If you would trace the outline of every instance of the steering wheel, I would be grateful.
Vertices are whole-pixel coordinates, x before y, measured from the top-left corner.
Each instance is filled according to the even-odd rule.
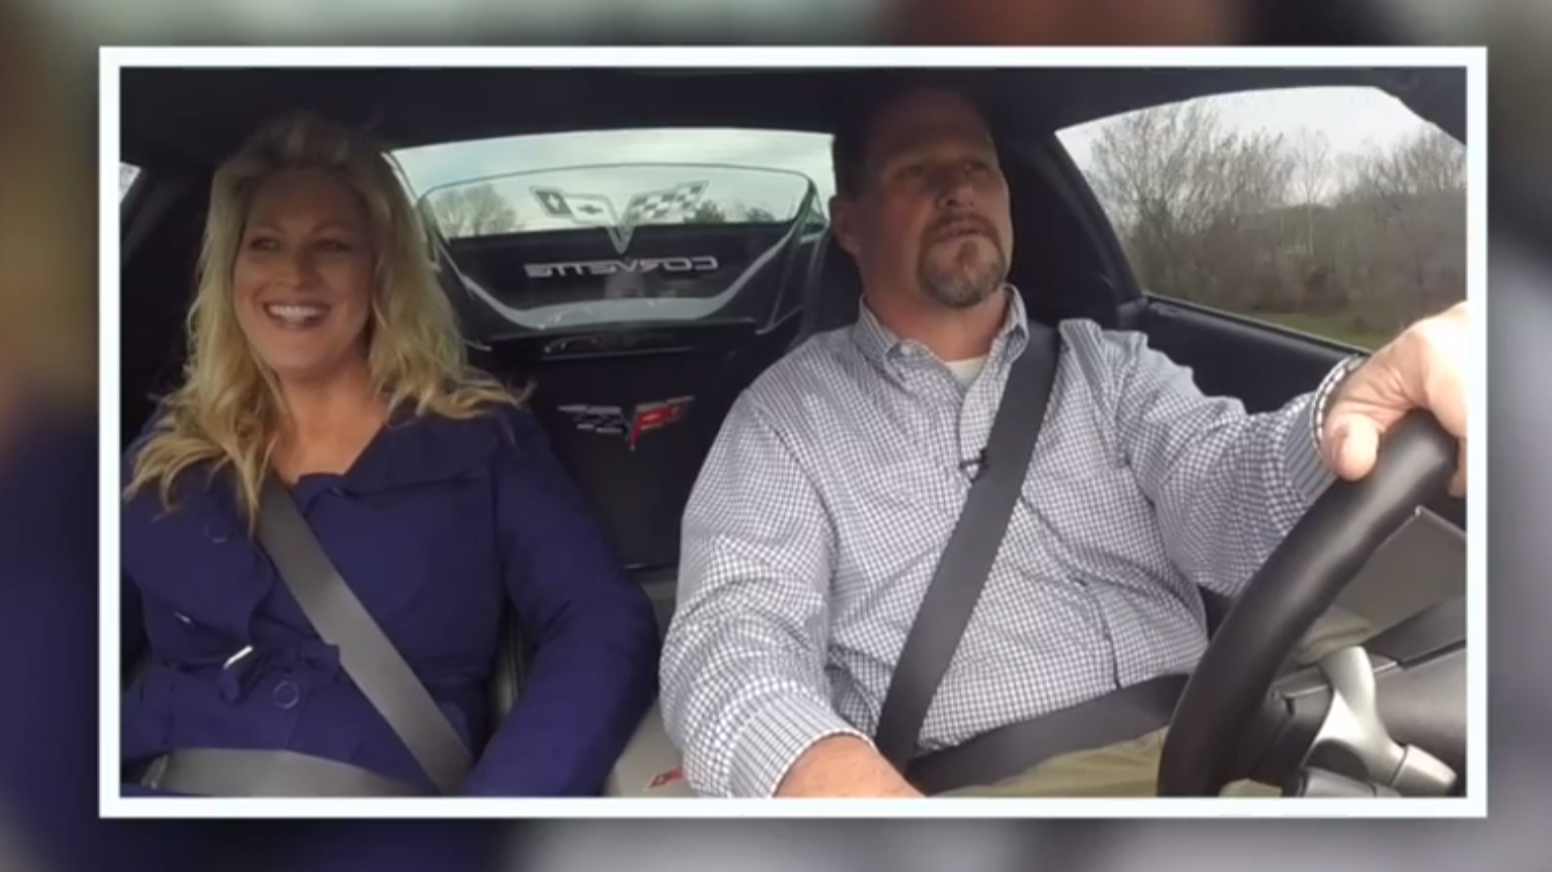
[[[1269,694],[1280,668],[1300,640],[1385,541],[1408,521],[1420,506],[1445,493],[1456,466],[1458,444],[1430,413],[1415,411],[1404,418],[1386,435],[1371,473],[1358,483],[1338,479],[1317,499],[1243,590],[1208,646],[1177,703],[1163,749],[1158,778],[1159,796],[1216,796],[1239,775],[1234,771],[1238,741]]]

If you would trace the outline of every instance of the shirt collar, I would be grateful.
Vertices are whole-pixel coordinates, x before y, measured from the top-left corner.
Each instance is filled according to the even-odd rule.
[[[883,325],[864,299],[859,304],[859,316],[851,331],[851,338],[866,358],[888,371],[893,371],[905,358],[931,354],[924,346],[913,340],[903,339]],[[1003,325],[995,337],[988,355],[988,362],[998,361],[1003,350],[1016,357],[1027,343],[1029,332],[1028,314],[1020,292],[1012,284],[1004,284],[1003,289],[1009,300]]]

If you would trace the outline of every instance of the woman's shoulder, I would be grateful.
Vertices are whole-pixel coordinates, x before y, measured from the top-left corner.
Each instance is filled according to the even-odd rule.
[[[172,439],[187,438],[187,433],[180,433],[175,410],[170,402],[164,400],[158,405],[123,451],[121,457],[121,487],[127,487],[138,476],[143,461],[147,460],[146,451],[159,439]],[[207,459],[188,464],[176,478],[173,490],[180,493],[188,491],[190,478],[197,479],[199,486],[195,490],[206,490],[207,476],[200,472],[210,473],[212,464]],[[141,488],[135,499],[144,499],[149,494],[159,501],[159,482],[151,481]],[[163,443],[164,450],[168,443]]]
[[[479,405],[471,416],[459,425],[482,430],[492,442],[493,454],[497,460],[523,459],[536,450],[547,450],[547,439],[531,407],[517,403],[490,402]]]
[[[529,409],[515,403],[493,399],[461,405],[456,409],[401,409],[391,415],[384,453],[395,455],[394,465],[409,464],[436,467],[445,475],[482,463],[501,463],[530,449],[536,437],[542,439],[538,424]]]
[[[148,417],[123,451],[122,457],[127,467],[137,460],[151,441],[160,433],[169,428],[172,422],[170,407],[164,402],[159,404]]]

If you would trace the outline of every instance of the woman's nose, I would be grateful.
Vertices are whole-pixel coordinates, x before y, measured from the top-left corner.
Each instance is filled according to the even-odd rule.
[[[294,249],[282,252],[275,260],[273,278],[277,282],[293,288],[308,285],[316,273],[315,265],[305,251]]]

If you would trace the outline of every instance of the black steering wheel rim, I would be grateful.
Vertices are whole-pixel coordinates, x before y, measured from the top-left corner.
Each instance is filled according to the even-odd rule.
[[[1159,796],[1215,796],[1240,774],[1235,771],[1238,741],[1269,692],[1283,663],[1301,638],[1359,573],[1370,557],[1426,503],[1445,494],[1457,463],[1458,444],[1429,412],[1415,410],[1391,429],[1381,446],[1373,471],[1360,482],[1336,481],[1310,507],[1237,598],[1188,681],[1172,717],[1159,767]]]

